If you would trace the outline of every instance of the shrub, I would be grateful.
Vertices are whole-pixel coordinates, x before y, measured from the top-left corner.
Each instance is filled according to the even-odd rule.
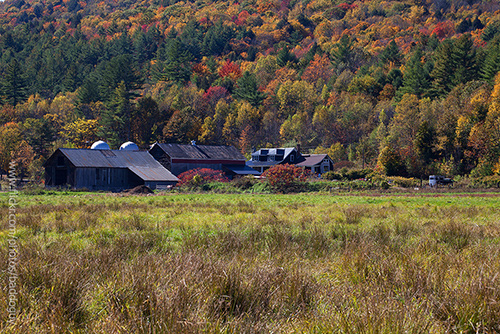
[[[396,177],[391,177],[387,179],[391,180],[394,184],[394,185],[405,188],[410,188],[419,187],[421,182],[420,181],[420,180],[414,178]]]
[[[181,186],[198,187],[209,182],[229,182],[229,179],[225,176],[223,172],[219,170],[215,170],[207,168],[196,168],[198,169],[189,170],[180,174],[178,177],[180,181],[179,181],[178,185]]]
[[[369,170],[370,169],[353,169],[351,170],[343,170],[342,173],[343,178],[349,180],[355,180],[364,178],[373,171]]]
[[[252,188],[257,182],[257,180],[252,176],[247,176],[243,177],[239,177],[232,180],[231,183],[234,187],[245,190]]]
[[[322,178],[328,180],[338,180],[342,179],[342,175],[338,173],[332,171],[328,171],[328,172],[322,174]]]
[[[301,190],[303,185],[307,178],[307,173],[300,168],[289,164],[285,164],[281,165],[276,165],[272,167],[266,171],[261,175],[267,179],[269,184],[272,190],[276,192],[284,192],[282,193],[297,191]]]
[[[481,162],[481,163],[477,165],[477,167],[472,170],[470,174],[471,177],[476,178],[485,177],[493,175],[493,168],[494,168],[493,164],[492,164],[488,162]]]
[[[474,187],[489,188],[500,188],[500,175],[493,175],[491,176],[487,176],[479,178],[471,178],[472,184]]]

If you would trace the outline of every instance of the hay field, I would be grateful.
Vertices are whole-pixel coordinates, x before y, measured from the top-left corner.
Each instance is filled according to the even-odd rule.
[[[0,194],[2,223],[0,261],[5,265],[0,274],[2,285],[0,296],[0,331],[6,333],[489,333],[500,332],[500,197],[494,194],[444,194],[424,196],[341,196],[314,194],[276,195],[173,194],[149,196],[129,196],[63,192],[40,196],[19,195],[16,213],[16,241],[19,247],[16,316],[14,323],[8,322],[8,272],[5,268],[9,258],[8,194]]]

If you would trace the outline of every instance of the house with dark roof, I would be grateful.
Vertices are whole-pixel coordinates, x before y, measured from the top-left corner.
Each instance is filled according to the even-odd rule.
[[[146,151],[124,149],[120,150],[100,149],[98,145],[96,149],[78,149],[58,148],[44,164],[45,172],[45,183],[46,187],[69,186],[74,189],[86,188],[90,190],[96,190],[119,191],[133,188],[140,185],[145,185],[153,189],[166,187],[177,184],[178,178],[165,168]]]
[[[321,174],[333,170],[333,162],[330,157],[326,154],[310,154],[306,155],[302,155],[305,161],[295,164],[298,166],[310,171],[315,174]]]
[[[248,166],[262,173],[263,172],[273,166],[279,164],[295,164],[303,162],[305,160],[297,148],[264,148],[266,149],[261,149],[252,153],[251,160],[247,161],[247,166]]]
[[[150,148],[149,153],[161,164],[167,169],[177,176],[182,173],[189,170],[199,168],[208,168],[216,170],[221,170],[230,178],[237,176],[250,175],[259,175],[260,173],[246,166],[246,159],[235,147],[219,145],[215,146],[207,145],[198,145],[193,141],[191,145],[181,144],[176,144],[156,143]]]

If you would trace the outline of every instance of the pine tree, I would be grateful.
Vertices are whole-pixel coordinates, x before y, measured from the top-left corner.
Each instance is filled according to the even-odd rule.
[[[395,43],[393,39],[389,44],[381,53],[379,57],[382,62],[385,63],[389,63],[393,65],[394,66],[398,66],[400,63],[401,59],[401,55],[399,51],[399,49],[396,43]]]
[[[453,87],[452,78],[451,72],[454,64],[453,61],[453,54],[454,50],[453,43],[449,40],[445,40],[440,45],[436,51],[434,56],[435,60],[434,67],[431,73],[431,76],[433,80],[432,83],[431,94],[438,97],[446,94],[451,91]]]
[[[336,48],[331,52],[335,62],[337,66],[343,65],[349,68],[352,64],[353,60],[353,49],[354,41],[347,35],[343,35],[340,40],[336,45]]]
[[[118,147],[123,142],[131,139],[131,121],[132,107],[129,100],[129,95],[124,82],[120,82],[115,90],[111,99],[105,111],[102,116],[101,123],[102,127],[100,135],[103,137],[107,138],[111,146]]]
[[[237,98],[242,99],[247,101],[254,107],[258,107],[264,99],[265,97],[264,93],[260,92],[258,89],[256,80],[255,75],[250,73],[251,72],[246,71],[243,75],[237,82],[237,86],[234,91],[233,95]]]
[[[277,54],[276,59],[278,66],[283,67],[288,65],[288,66],[297,62],[297,59],[294,54],[290,53],[288,46],[284,46]]]
[[[27,96],[26,87],[26,80],[24,76],[24,73],[19,63],[16,59],[13,59],[8,66],[6,70],[2,84],[2,90],[3,100],[8,103],[14,106],[21,102],[25,100]]]
[[[483,79],[492,83],[496,75],[500,70],[500,45],[498,44],[492,46],[488,48],[485,60],[481,69],[481,76]]]
[[[153,70],[153,78],[159,81],[172,81],[183,84],[189,80],[191,75],[191,68],[189,62],[191,58],[188,53],[182,50],[182,46],[180,40],[176,38],[176,39],[170,41],[165,48],[158,50],[156,58],[157,60],[157,64]]]
[[[454,49],[452,58],[453,64],[453,84],[456,85],[463,83],[464,84],[470,81],[478,79],[478,68],[476,60],[476,51],[471,38],[470,34],[465,34],[460,37],[454,44]]]
[[[119,84],[122,82],[129,98],[138,95],[134,92],[142,87],[143,80],[136,71],[132,55],[121,55],[116,57],[115,57],[105,64],[103,70],[101,70],[101,80],[100,91],[101,95],[105,100],[109,100],[112,96]]]
[[[434,129],[431,127],[427,121],[423,121],[420,125],[416,134],[416,137],[414,141],[415,148],[418,156],[423,162],[424,164],[428,164],[432,160],[433,156],[433,144],[435,137]]]
[[[406,69],[403,76],[403,81],[402,85],[398,91],[398,97],[401,97],[405,94],[413,94],[420,98],[422,96],[427,93],[427,91],[430,85],[430,78],[428,73],[426,69],[422,63],[422,57],[423,55],[421,50],[417,49],[411,57],[406,65]]]

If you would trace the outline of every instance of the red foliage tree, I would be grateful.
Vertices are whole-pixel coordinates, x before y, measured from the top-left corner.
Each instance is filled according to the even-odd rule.
[[[436,33],[437,37],[442,38],[449,37],[454,34],[454,26],[452,22],[446,21],[448,22],[439,22],[435,27],[431,34],[431,35]]]
[[[203,100],[205,104],[209,106],[213,109],[217,104],[220,99],[224,99],[229,96],[227,89],[223,87],[219,86],[211,86],[203,96]]]
[[[228,77],[232,79],[232,80],[236,80],[242,76],[242,73],[240,68],[238,64],[233,62],[232,63],[229,59],[219,68],[218,72],[220,77],[223,78]]]
[[[320,56],[316,54],[302,75],[302,79],[311,83],[315,82],[320,78],[324,79],[325,84],[332,77],[334,73],[333,68],[329,59],[327,55]]]

